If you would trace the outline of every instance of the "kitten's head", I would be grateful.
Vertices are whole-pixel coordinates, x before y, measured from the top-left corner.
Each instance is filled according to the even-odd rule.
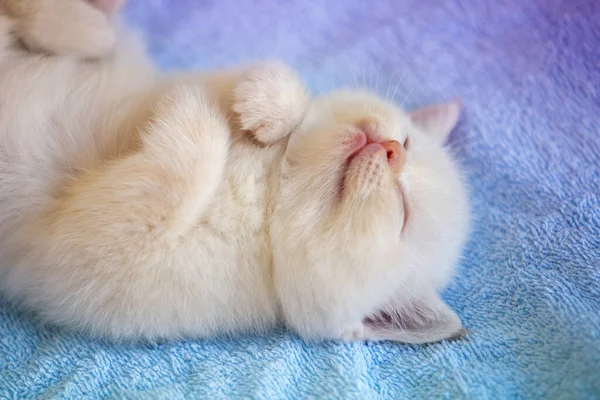
[[[457,335],[462,329],[460,320],[439,298],[437,290],[445,286],[459,257],[468,230],[468,207],[463,183],[456,165],[442,144],[456,123],[460,112],[460,103],[455,101],[407,113],[373,95],[359,92],[337,92],[315,100],[302,123],[290,138],[281,167],[281,179],[274,203],[271,236],[274,253],[274,278],[286,322],[305,338],[388,339],[415,343],[434,341]]]

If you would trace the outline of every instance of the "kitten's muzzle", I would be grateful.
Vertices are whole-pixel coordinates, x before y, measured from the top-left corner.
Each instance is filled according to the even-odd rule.
[[[384,151],[386,154],[388,162],[393,173],[397,175],[401,172],[406,160],[406,150],[397,140],[374,140],[368,135],[360,132],[354,139],[352,149],[348,158],[349,162],[364,149],[367,147],[373,148],[375,146],[379,147],[378,151]]]

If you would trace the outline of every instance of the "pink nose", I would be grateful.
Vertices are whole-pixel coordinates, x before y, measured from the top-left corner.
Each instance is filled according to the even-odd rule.
[[[394,173],[400,173],[405,163],[406,157],[405,149],[403,147],[400,143],[394,140],[389,140],[381,143],[385,150],[386,150],[388,162]]]

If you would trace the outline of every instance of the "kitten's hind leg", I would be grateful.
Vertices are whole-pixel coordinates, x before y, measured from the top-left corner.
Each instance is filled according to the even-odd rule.
[[[45,52],[55,55],[70,55],[85,58],[100,58],[105,56],[113,50],[116,42],[116,32],[108,16],[122,4],[121,0],[88,1],[82,0],[4,0],[3,4],[7,14],[15,20],[16,24],[15,34],[29,50]]]
[[[71,183],[47,213],[42,229],[48,233],[41,235],[51,242],[51,247],[66,254],[78,251],[83,252],[82,257],[88,259],[99,242],[103,247],[113,249],[110,254],[125,254],[136,251],[141,246],[146,249],[156,249],[176,243],[194,225],[212,200],[223,175],[229,143],[229,127],[218,112],[218,108],[207,100],[202,89],[181,87],[173,90],[159,102],[155,110],[155,116],[140,134],[142,147],[139,152],[105,166],[99,170],[90,172]]]

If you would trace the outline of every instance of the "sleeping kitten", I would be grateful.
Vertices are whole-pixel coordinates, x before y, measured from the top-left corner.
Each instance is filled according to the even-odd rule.
[[[469,211],[461,173],[442,143],[457,122],[461,105],[455,101],[407,113],[369,93],[343,90],[311,100],[295,73],[276,63],[205,74],[163,76],[155,71],[135,38],[116,30],[109,17],[123,4],[121,0],[2,0],[0,10],[0,290],[9,299],[37,311],[44,320],[114,340],[196,338],[267,329],[282,323],[305,339],[382,340],[423,343],[454,337],[463,332],[460,320],[436,293],[446,286],[453,273],[468,233]]]

